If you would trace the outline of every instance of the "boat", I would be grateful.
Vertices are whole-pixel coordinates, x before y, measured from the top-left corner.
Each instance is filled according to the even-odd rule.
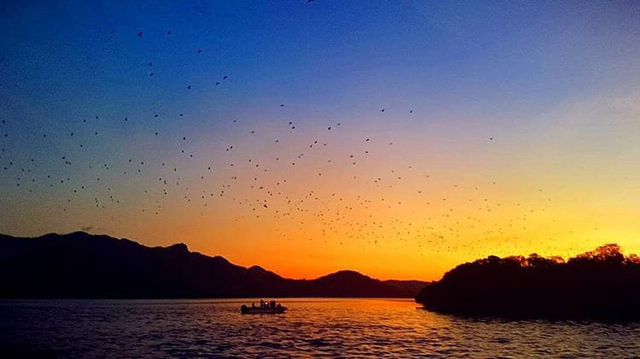
[[[280,314],[285,312],[287,308],[282,306],[278,308],[267,308],[253,307],[249,307],[245,305],[244,305],[242,306],[241,307],[241,313],[244,314]]]
[[[252,304],[251,306],[243,305],[241,306],[240,310],[242,314],[281,314],[285,312],[287,308],[278,303],[277,305],[275,301],[268,302],[261,301],[259,306]]]

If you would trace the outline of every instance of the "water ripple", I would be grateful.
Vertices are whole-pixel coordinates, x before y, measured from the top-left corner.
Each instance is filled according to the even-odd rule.
[[[221,356],[246,357],[297,356],[364,357],[622,357],[640,356],[640,325],[633,323],[617,323],[533,320],[515,321],[444,316],[417,309],[411,300],[359,299],[288,299],[283,301],[290,310],[284,315],[258,316],[240,315],[239,305],[252,300],[134,300],[0,301],[0,356],[91,357],[202,357]]]

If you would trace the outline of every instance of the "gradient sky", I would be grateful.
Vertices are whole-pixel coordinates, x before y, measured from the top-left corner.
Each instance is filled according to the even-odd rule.
[[[613,241],[629,252],[640,252],[640,2],[540,1],[284,1],[143,2],[2,1],[0,9],[0,233],[27,236],[82,230],[132,239],[151,246],[183,242],[197,252],[223,256],[240,265],[259,265],[289,277],[310,278],[348,267],[382,279],[437,279],[447,270],[460,263],[493,254],[573,255]]]

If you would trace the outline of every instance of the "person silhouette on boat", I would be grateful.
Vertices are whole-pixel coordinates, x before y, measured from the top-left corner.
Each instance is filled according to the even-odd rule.
[[[242,305],[240,309],[243,314],[276,314],[283,313],[288,309],[279,303],[274,300],[266,301],[261,299],[259,305],[256,304],[256,302],[252,302],[251,306],[249,307],[246,305]]]

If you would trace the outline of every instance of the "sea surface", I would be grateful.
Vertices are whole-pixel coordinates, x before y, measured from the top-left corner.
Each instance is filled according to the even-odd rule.
[[[465,318],[435,314],[421,309],[411,300],[376,299],[282,299],[289,312],[281,315],[241,315],[238,309],[242,303],[251,304],[252,299],[238,300],[38,300],[0,301],[0,357],[127,357],[252,357],[261,356],[404,357],[426,356],[441,357],[629,357],[640,356],[640,323],[618,323],[534,320],[522,321]]]

